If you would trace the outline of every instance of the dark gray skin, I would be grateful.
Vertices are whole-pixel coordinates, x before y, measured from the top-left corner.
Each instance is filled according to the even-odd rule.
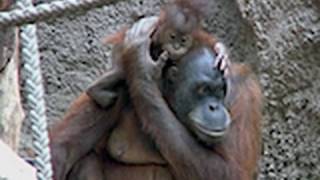
[[[192,51],[186,56],[182,58],[181,63],[174,67],[169,68],[167,75],[170,77],[164,77],[170,81],[163,81],[163,87],[162,92],[166,98],[170,107],[172,108],[176,115],[178,120],[187,126],[198,138],[200,140],[206,144],[211,145],[221,139],[227,131],[228,128],[231,122],[229,114],[224,104],[224,100],[226,93],[226,83],[225,79],[220,71],[213,67],[212,63],[214,62],[215,56],[208,48],[200,48]],[[194,61],[189,61],[186,59],[194,59]]]
[[[215,58],[208,48],[198,48],[189,52],[179,63],[176,68],[177,70],[170,70],[166,73],[172,80],[170,85],[163,85],[164,89],[159,88],[159,79],[163,78],[158,76],[153,72],[160,67],[158,63],[154,63],[146,50],[148,44],[146,43],[133,48],[133,52],[128,52],[127,57],[132,57],[135,61],[128,61],[124,66],[129,89],[129,93],[136,112],[144,130],[154,142],[157,148],[163,157],[168,163],[169,171],[173,174],[175,179],[193,180],[212,179],[216,179],[237,180],[242,179],[241,170],[234,166],[231,161],[226,160],[212,149],[199,144],[194,137],[188,131],[192,131],[203,141],[210,143],[212,139],[222,138],[230,124],[230,123],[223,104],[224,84],[222,80],[222,76],[213,66]],[[224,132],[216,136],[208,138],[208,129],[217,132]],[[204,91],[198,89],[202,84],[209,85],[210,90]],[[189,113],[194,113],[194,117],[190,118]],[[193,59],[194,56],[203,60]],[[220,146],[213,145],[214,149]],[[212,109],[212,104],[217,105]],[[222,141],[222,146],[227,142]],[[202,127],[205,124],[210,127]],[[213,87],[220,87],[218,90]],[[178,100],[182,102],[172,102]],[[173,73],[175,76],[169,76]]]
[[[176,66],[169,66],[165,68],[160,83],[162,87],[161,91],[176,115],[178,120],[185,124],[192,133],[196,135],[199,140],[207,145],[212,145],[221,139],[226,133],[231,121],[230,116],[224,105],[224,100],[226,92],[226,83],[222,73],[218,69],[213,66],[215,57],[212,51],[206,48],[199,48],[191,52],[181,60],[189,63],[181,63]],[[116,70],[112,71],[105,75],[91,86],[87,92],[90,97],[100,105],[104,107],[112,106],[118,96],[117,92],[120,86],[124,87],[125,85],[124,81],[119,81],[119,79],[122,75],[116,66]],[[195,59],[195,61],[187,61],[184,59]]]

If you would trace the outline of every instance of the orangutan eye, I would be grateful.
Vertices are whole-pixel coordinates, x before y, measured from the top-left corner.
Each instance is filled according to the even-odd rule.
[[[210,87],[207,85],[202,85],[198,87],[197,92],[199,95],[205,95],[209,93],[210,93]]]
[[[190,48],[192,46],[193,40],[191,36],[189,35],[183,35],[185,36],[181,37],[181,44],[185,47]]]
[[[188,43],[191,39],[192,38],[188,35],[184,35],[183,37],[182,35],[181,42],[184,43]]]
[[[188,40],[186,36],[183,36],[181,39],[181,41],[183,44],[187,42],[187,40]]]
[[[174,33],[170,33],[170,38],[171,40],[175,40],[176,38],[176,34]]]

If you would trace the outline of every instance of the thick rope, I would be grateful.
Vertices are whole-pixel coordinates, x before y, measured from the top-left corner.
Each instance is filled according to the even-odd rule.
[[[33,23],[37,21],[42,21],[54,17],[58,17],[64,15],[67,13],[77,12],[80,10],[87,10],[102,5],[106,5],[117,2],[124,1],[122,0],[66,0],[62,1],[56,1],[49,3],[45,4],[41,4],[37,6],[24,6],[14,10],[7,12],[0,13],[0,28],[2,27],[9,26],[20,25],[28,23]]]
[[[21,72],[24,76],[25,80],[25,84],[22,88],[26,95],[26,105],[30,110],[26,117],[31,123],[33,143],[34,150],[36,154],[36,158],[34,162],[35,167],[37,170],[37,179],[42,180],[52,180],[52,173],[51,156],[49,145],[49,138],[47,128],[47,121],[44,95],[44,91],[40,66],[39,55],[36,31],[36,25],[29,24],[21,27],[20,40],[21,38],[21,61],[22,63]],[[21,25],[64,15],[70,12],[74,12],[80,10],[84,10],[103,5],[121,1],[122,0],[78,0],[58,1],[47,4],[42,4],[36,7],[32,6],[32,0],[19,0],[17,4],[19,8],[10,12],[0,13],[0,28],[11,25]]]
[[[28,24],[21,27],[20,40],[21,38],[21,62],[23,65],[21,68],[21,72],[26,77],[25,85],[22,89],[26,95],[26,104],[29,109],[29,113],[28,113],[26,118],[31,122],[32,135],[33,141],[33,147],[36,154],[35,164],[34,165],[37,170],[37,179],[42,180],[52,180],[52,175],[51,156],[49,145],[49,138],[47,128],[47,121],[45,104],[44,95],[44,90],[42,82],[42,76],[40,66],[37,38],[36,30],[36,26],[32,24]],[[31,0],[19,0],[17,3],[18,7],[29,7],[33,6]]]

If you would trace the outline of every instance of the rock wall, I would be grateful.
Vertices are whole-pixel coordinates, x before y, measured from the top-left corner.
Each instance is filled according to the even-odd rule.
[[[239,6],[243,16],[253,28],[257,38],[260,79],[264,89],[265,98],[264,141],[264,155],[261,165],[261,179],[306,179],[316,180],[320,179],[320,109],[320,81],[319,77],[320,73],[320,10],[319,1],[307,1],[303,0],[287,1],[268,0],[264,1],[250,0],[245,1],[238,0]]]
[[[261,1],[255,0],[211,0],[210,4],[211,14],[207,21],[207,28],[227,45],[230,50],[232,61],[248,62],[257,73],[264,90],[265,100],[263,130],[264,150],[261,165],[260,179],[301,179],[316,180],[320,179],[320,77],[320,4],[318,0],[290,0],[286,1],[270,0]],[[157,0],[141,0],[122,3],[113,6],[105,7],[87,12],[50,21],[46,23],[39,23],[39,37],[42,65],[44,76],[48,109],[48,116],[51,123],[59,119],[72,100],[96,78],[108,68],[108,61],[110,57],[110,47],[102,45],[100,40],[106,35],[111,33],[132,22],[131,16],[133,12],[150,15],[158,12],[161,2]],[[27,122],[24,129],[24,136],[23,147],[28,147]]]
[[[18,49],[19,49],[17,45],[18,41],[17,30],[16,28],[6,28],[0,27],[0,139],[16,152],[18,149],[20,138],[20,131],[24,115],[21,104],[21,100],[19,91],[18,70]],[[3,1],[2,7],[9,2]],[[1,11],[1,1],[0,3],[0,13]]]

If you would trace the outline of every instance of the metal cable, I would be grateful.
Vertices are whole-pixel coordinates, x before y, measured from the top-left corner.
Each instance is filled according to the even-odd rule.
[[[29,109],[26,117],[31,123],[31,133],[33,140],[33,148],[36,154],[35,163],[34,165],[37,170],[37,179],[42,180],[52,180],[52,170],[50,154],[49,142],[49,138],[47,128],[47,123],[46,110],[44,96],[44,90],[42,82],[42,76],[40,66],[39,55],[36,31],[36,26],[33,24],[29,24],[27,25],[21,26],[20,38],[21,40],[21,61],[22,65],[21,70],[25,78],[25,86],[22,87],[22,91],[25,91],[26,97],[26,104]],[[32,7],[32,0],[19,0],[17,3],[18,7]]]
[[[42,4],[35,6],[23,6],[18,9],[15,9],[8,12],[4,12],[0,13],[0,28],[2,27],[9,26],[20,25],[28,23],[33,23],[37,21],[42,21],[54,17],[62,16],[63,15],[81,10],[85,10],[100,6],[101,5],[106,5],[117,2],[124,1],[122,0],[66,0],[62,1],[55,1],[50,3]]]

